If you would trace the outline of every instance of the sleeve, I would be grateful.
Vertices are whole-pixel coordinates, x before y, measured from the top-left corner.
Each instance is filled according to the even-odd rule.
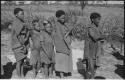
[[[21,30],[22,30],[23,26],[23,25],[15,21],[13,25],[13,29],[15,33],[15,35],[19,35]]]
[[[18,36],[17,35],[20,33],[16,31],[16,25],[17,24],[13,23],[12,27],[11,31],[12,29],[12,35]]]
[[[11,33],[13,37],[15,34],[14,24],[13,26],[12,24]]]
[[[95,41],[96,41],[101,37],[95,33],[97,32],[92,28],[89,28],[89,34],[91,38]]]
[[[99,41],[104,39],[106,37],[100,34],[97,34],[97,33],[94,29],[90,28],[89,29],[89,34],[91,38],[95,41]]]

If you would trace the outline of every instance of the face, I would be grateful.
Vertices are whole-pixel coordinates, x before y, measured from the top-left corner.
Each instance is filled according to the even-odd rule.
[[[58,18],[58,19],[61,23],[65,23],[65,15],[63,15]]]
[[[35,30],[40,31],[39,23],[38,22],[34,22],[33,25]]]
[[[99,25],[101,18],[102,17],[97,17],[99,18],[93,19],[93,23],[97,26]]]
[[[19,11],[19,14],[18,12],[16,16],[21,19],[24,20],[24,11]]]
[[[50,23],[47,23],[45,27],[45,30],[50,33],[52,32],[52,28]]]

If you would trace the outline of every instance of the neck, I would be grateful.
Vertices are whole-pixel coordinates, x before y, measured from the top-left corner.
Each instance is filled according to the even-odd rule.
[[[96,25],[94,26],[97,27],[98,27],[98,25],[92,22],[92,24]]]
[[[63,26],[65,23],[58,20],[58,22],[62,24]]]
[[[15,17],[18,19],[22,22],[24,23],[24,20],[18,17]]]

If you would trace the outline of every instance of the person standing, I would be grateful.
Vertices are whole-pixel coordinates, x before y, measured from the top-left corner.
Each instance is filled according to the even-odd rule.
[[[55,62],[55,58],[54,45],[52,36],[53,32],[53,30],[50,22],[48,21],[44,21],[43,26],[44,26],[44,30],[41,31],[41,40],[42,38],[41,43],[41,63],[43,64],[45,77],[46,78],[51,77],[49,78],[53,77],[53,74]]]
[[[55,71],[58,72],[59,72],[60,77],[63,78],[64,78],[64,74],[68,74],[67,75],[72,72],[73,68],[72,60],[71,47],[71,39],[69,35],[70,31],[66,24],[64,23],[66,23],[65,16],[65,12],[62,10],[58,10],[55,15],[56,17],[55,23],[54,23],[53,27],[55,30],[53,36],[54,43],[56,52],[55,55]]]
[[[26,60],[27,55],[27,51],[29,44],[29,31],[24,20],[24,10],[20,8],[15,8],[14,11],[14,15],[16,18],[13,23],[12,26],[12,49],[14,53],[16,60],[17,63],[16,66],[17,75],[21,78],[22,77],[24,77],[23,69],[24,67],[23,66],[25,58]]]
[[[30,65],[32,65],[33,69],[33,78],[35,78],[36,77],[38,72],[40,68],[41,62],[40,51],[41,47],[40,42],[41,41],[40,34],[41,36],[40,29],[39,20],[37,17],[33,19],[35,20],[32,21],[32,29],[30,33],[31,41],[32,42],[31,47],[31,54],[30,61]]]
[[[99,47],[100,43],[100,40],[102,40],[106,37],[102,35],[101,34],[101,33],[99,29],[99,24],[101,19],[101,15],[100,14],[95,12],[96,13],[91,13],[90,18],[91,22],[88,26],[88,31],[87,36],[88,36],[85,40],[84,56],[84,60],[88,61],[87,62],[87,71],[86,78],[94,78],[94,76],[96,68],[98,65],[97,66],[99,56],[101,55],[100,52],[100,45]]]

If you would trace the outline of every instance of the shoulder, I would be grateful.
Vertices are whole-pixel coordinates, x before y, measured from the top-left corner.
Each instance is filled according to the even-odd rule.
[[[13,28],[17,28],[19,26],[23,25],[23,23],[20,23],[22,22],[17,19],[14,19],[12,24]]]

